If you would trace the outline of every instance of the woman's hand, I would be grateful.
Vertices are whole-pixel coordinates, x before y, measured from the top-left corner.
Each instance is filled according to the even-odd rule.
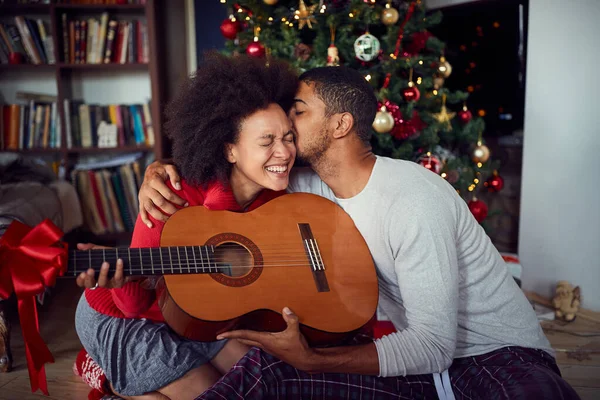
[[[95,277],[95,270],[91,268],[86,271],[81,273],[76,279],[77,285],[84,288],[93,289],[96,287],[111,288],[120,288],[130,279],[124,277],[123,268],[123,261],[118,258],[116,265],[116,270],[112,279],[108,279],[108,275],[110,268],[109,262],[103,262],[97,281]],[[82,244],[78,242],[77,246],[78,250],[105,249],[110,247],[99,246],[91,243]]]
[[[138,198],[140,206],[140,216],[143,222],[151,229],[152,223],[148,216],[148,213],[157,220],[165,222],[171,214],[175,213],[177,209],[172,203],[182,206],[187,206],[187,202],[183,199],[175,194],[165,183],[169,178],[173,187],[178,190],[181,190],[180,178],[174,165],[164,163],[159,161],[155,161],[147,167],[144,175],[144,179],[138,194]]]

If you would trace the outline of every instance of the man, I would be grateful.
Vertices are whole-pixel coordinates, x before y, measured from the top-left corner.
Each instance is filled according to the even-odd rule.
[[[561,378],[549,345],[528,302],[509,274],[502,259],[454,189],[439,176],[414,163],[375,156],[369,145],[371,126],[378,105],[373,91],[358,72],[342,67],[326,67],[309,70],[300,77],[300,87],[290,116],[297,132],[297,155],[310,164],[312,170],[299,170],[290,180],[290,191],[312,192],[335,201],[350,215],[369,246],[378,271],[380,291],[379,307],[393,322],[398,331],[366,345],[317,349],[308,347],[298,328],[298,320],[291,309],[282,312],[289,328],[279,333],[236,331],[223,334],[223,338],[235,339],[258,348],[252,350],[219,382],[200,398],[323,397],[359,398],[366,395],[381,398],[517,398],[578,398],[573,389]],[[146,212],[161,220],[167,217],[153,207],[154,203],[168,214],[176,209],[163,198],[184,205],[163,183],[168,175],[176,185],[177,174],[173,167],[158,164],[148,168],[139,197],[143,218],[148,222]]]

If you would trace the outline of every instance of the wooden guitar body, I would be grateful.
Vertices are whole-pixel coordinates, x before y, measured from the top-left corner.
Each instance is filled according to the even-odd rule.
[[[161,246],[203,246],[204,251],[214,250],[213,265],[217,273],[164,275],[166,288],[159,303],[166,321],[175,332],[192,340],[213,341],[219,333],[236,329],[279,331],[286,328],[281,313],[286,305],[299,316],[302,331],[311,345],[328,344],[338,342],[367,323],[375,314],[378,298],[377,278],[371,255],[363,238],[346,212],[333,202],[312,194],[298,193],[281,196],[248,213],[237,213],[226,211],[210,211],[202,207],[189,207],[176,212],[164,226],[161,237]],[[198,253],[177,255],[188,262],[180,268],[193,268],[201,262]],[[231,267],[226,272],[223,266]]]

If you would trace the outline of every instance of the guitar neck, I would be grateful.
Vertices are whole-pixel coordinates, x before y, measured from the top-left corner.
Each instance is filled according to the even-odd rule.
[[[117,259],[122,259],[124,264],[124,274],[132,276],[142,276],[207,273],[217,273],[228,267],[223,263],[219,263],[216,259],[213,246],[175,246],[171,247],[145,248],[114,248],[70,251],[66,276],[76,276],[90,268],[99,271],[104,260],[111,265],[109,276],[113,276]]]

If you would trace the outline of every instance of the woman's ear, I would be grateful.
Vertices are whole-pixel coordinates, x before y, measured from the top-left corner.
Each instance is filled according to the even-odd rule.
[[[234,145],[229,143],[227,143],[224,148],[225,156],[228,162],[235,165],[236,161],[234,147]]]

